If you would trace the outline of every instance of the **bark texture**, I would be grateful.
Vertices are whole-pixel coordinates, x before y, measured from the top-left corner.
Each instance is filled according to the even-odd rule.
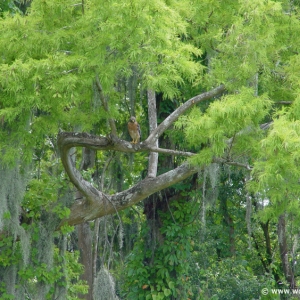
[[[153,130],[145,141],[139,144],[134,145],[117,137],[114,123],[111,119],[112,134],[106,137],[93,135],[85,133],[62,132],[58,136],[58,145],[60,152],[62,163],[69,178],[76,188],[81,192],[84,197],[76,201],[71,208],[71,212],[69,217],[62,221],[61,225],[66,223],[70,225],[75,225],[90,221],[105,215],[112,214],[131,206],[156,192],[183,180],[198,171],[198,169],[185,163],[178,167],[157,177],[148,177],[142,180],[132,187],[124,191],[112,195],[108,195],[98,190],[89,183],[83,179],[80,173],[76,168],[74,163],[70,155],[70,150],[74,147],[85,147],[94,150],[99,150],[104,151],[111,150],[130,153],[144,151],[177,155],[191,156],[193,153],[158,148],[157,143],[159,137],[167,129],[185,112],[194,105],[202,101],[210,99],[220,94],[226,90],[222,84],[221,86],[192,98],[179,107],[171,114],[158,126],[151,129]],[[154,92],[149,91],[149,97],[151,104],[155,99]],[[101,92],[101,85],[97,87]]]
[[[278,232],[279,248],[281,261],[284,274],[285,278],[289,285],[289,288],[294,289],[296,288],[296,283],[295,278],[289,259],[289,254],[287,241],[286,232],[286,228],[285,215],[283,214],[279,216],[278,225]]]
[[[80,295],[82,299],[89,300],[93,300],[93,274],[92,245],[92,234],[90,226],[87,222],[83,222],[85,223],[78,224],[77,228],[78,240],[78,245],[80,252],[80,262],[84,267],[84,271],[81,275],[81,279],[86,281],[89,287],[88,294]],[[95,151],[87,148],[82,148],[82,159],[80,169],[85,170],[94,166],[95,160]],[[78,191],[76,193],[76,199],[83,198],[82,192]]]
[[[156,99],[155,92],[152,90],[148,90],[147,94],[148,98],[148,113],[149,125],[150,133],[152,133],[157,127],[157,118]],[[149,156],[148,171],[148,177],[152,177],[152,178],[156,177],[157,172],[158,160],[158,153],[156,152],[150,152]],[[158,148],[158,139],[154,139],[151,146]]]

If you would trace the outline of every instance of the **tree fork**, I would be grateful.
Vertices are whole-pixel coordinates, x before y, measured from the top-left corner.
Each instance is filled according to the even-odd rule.
[[[210,99],[224,92],[225,86],[221,85],[216,88],[191,98],[178,108],[171,114],[156,128],[152,132],[146,140],[138,145],[133,145],[126,141],[119,139],[115,134],[105,137],[97,136],[85,133],[81,133],[63,132],[58,135],[58,145],[60,152],[62,163],[70,180],[75,186],[84,196],[84,198],[75,202],[71,208],[70,216],[62,221],[60,226],[64,224],[73,225],[81,224],[86,221],[90,221],[102,216],[115,213],[133,205],[150,195],[185,179],[199,170],[198,168],[189,165],[185,163],[174,169],[157,177],[153,178],[148,177],[142,180],[132,187],[122,192],[111,195],[107,195],[93,187],[90,183],[84,180],[71,159],[69,152],[72,147],[86,147],[95,150],[100,150],[104,151],[111,150],[134,153],[140,151],[161,152],[168,153],[170,149],[161,149],[154,147],[159,136],[186,111],[194,105],[202,101]],[[170,150],[170,154],[174,154],[189,156],[193,153]]]

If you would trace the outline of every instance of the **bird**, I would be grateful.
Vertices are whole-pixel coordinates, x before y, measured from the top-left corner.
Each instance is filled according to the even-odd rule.
[[[133,116],[131,116],[128,123],[128,130],[130,135],[132,139],[131,143],[134,144],[140,143],[139,142],[141,137],[141,133],[140,126],[136,120],[137,119]]]

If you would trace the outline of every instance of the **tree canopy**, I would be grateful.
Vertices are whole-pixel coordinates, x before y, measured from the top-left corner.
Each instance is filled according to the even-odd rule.
[[[0,6],[0,147],[1,151],[0,224],[1,241],[0,268],[0,292],[5,298],[32,299],[38,295],[44,299],[105,299],[116,297],[124,299],[241,299],[243,293],[232,295],[234,289],[242,290],[234,280],[239,272],[244,272],[241,285],[248,280],[251,286],[243,298],[259,297],[260,289],[284,285],[290,288],[298,287],[296,264],[299,253],[298,240],[299,205],[300,79],[300,42],[299,1],[159,0],[150,1],[138,0],[107,1],[34,0],[30,1],[4,1]],[[142,142],[136,145],[130,143],[126,126],[130,115],[136,116],[142,130]],[[232,281],[218,289],[217,269],[233,270]],[[127,246],[122,255],[116,249],[117,235]],[[210,245],[216,250],[204,261],[200,253],[209,253]],[[104,279],[106,290],[96,290]],[[89,266],[93,269],[91,278],[86,277]],[[234,263],[233,257],[238,257],[244,263]],[[249,246],[250,250],[243,255],[242,249]],[[221,238],[223,229],[229,239]],[[118,267],[112,260],[125,263]],[[176,244],[183,252],[175,252]],[[112,258],[114,250],[120,256]],[[112,275],[117,279],[116,287]]]

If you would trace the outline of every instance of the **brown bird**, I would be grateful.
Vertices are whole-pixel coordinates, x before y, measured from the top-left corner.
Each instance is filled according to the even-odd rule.
[[[131,116],[128,123],[128,130],[130,135],[132,139],[131,143],[136,144],[140,142],[141,134],[140,126],[137,122],[135,117],[133,116]]]

